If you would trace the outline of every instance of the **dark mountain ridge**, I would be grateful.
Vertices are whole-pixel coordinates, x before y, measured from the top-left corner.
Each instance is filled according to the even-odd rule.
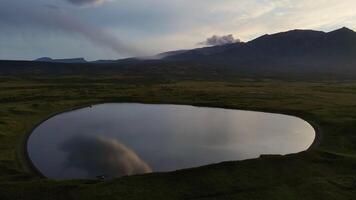
[[[287,60],[291,62],[299,63],[306,59],[305,61],[316,62],[314,61],[322,62],[324,60],[333,63],[342,61],[355,61],[356,45],[356,33],[349,29],[343,28],[327,33],[319,31],[305,30],[296,30],[268,35],[264,35],[249,42],[234,44],[230,44],[222,46],[210,47],[210,49],[216,50],[216,53],[212,53],[206,55],[195,49],[163,58],[166,60],[190,60],[194,61],[209,60],[209,62],[216,60],[220,62],[222,60],[233,62],[240,62],[249,61],[258,62],[261,60],[265,61],[268,60],[276,62]],[[232,63],[224,62],[227,64],[234,64]]]
[[[76,58],[60,59],[53,59],[49,57],[41,57],[43,58],[39,58],[33,61],[41,62],[45,62],[60,63],[86,63],[87,61],[83,58]]]
[[[262,36],[248,42],[242,42],[217,46],[199,48],[190,50],[181,50],[168,52],[144,59],[140,58],[130,58],[118,60],[89,62],[72,62],[62,62],[57,60],[53,62],[47,58],[31,62],[9,61],[0,61],[0,75],[32,74],[71,75],[82,75],[86,74],[95,75],[105,74],[115,75],[115,74],[146,77],[154,76],[158,78],[163,77],[169,77],[168,79],[179,77],[195,77],[202,78],[213,77],[221,79],[239,77],[261,78],[306,79],[356,79],[356,32],[347,28],[342,28],[334,31],[326,32],[307,30],[295,30]]]

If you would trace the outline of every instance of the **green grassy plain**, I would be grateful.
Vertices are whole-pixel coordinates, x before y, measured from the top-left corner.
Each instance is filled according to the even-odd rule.
[[[234,79],[228,81],[200,80],[176,80],[171,82],[145,79],[134,77],[80,77],[73,76],[50,78],[9,77],[0,77],[0,199],[119,199],[279,199],[283,200],[294,199],[356,199],[356,81],[338,81],[328,82]],[[103,182],[94,180],[70,181],[55,181],[39,177],[32,169],[25,155],[24,147],[27,136],[34,126],[53,114],[79,107],[102,102],[132,102],[186,104],[202,106],[210,106],[249,110],[268,111],[295,115],[306,119],[320,129],[320,143],[308,151],[286,156],[265,156],[261,158],[243,161],[234,161],[167,173],[157,173],[119,178]]]

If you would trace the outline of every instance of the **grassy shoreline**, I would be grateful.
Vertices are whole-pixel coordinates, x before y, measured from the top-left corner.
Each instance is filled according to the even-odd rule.
[[[86,104],[88,105],[78,106],[73,108],[69,108],[49,115],[49,116],[37,123],[33,127],[29,132],[24,135],[24,139],[23,140],[25,141],[21,147],[20,146],[20,151],[23,152],[22,156],[25,161],[24,166],[26,166],[28,169],[41,178],[47,178],[46,176],[42,174],[40,170],[34,165],[30,158],[28,154],[27,148],[28,140],[31,135],[36,128],[43,123],[49,119],[58,115],[62,114],[83,108],[90,107],[88,106],[110,103],[139,103],[148,104],[147,102],[99,102],[101,103]],[[312,122],[311,119],[307,120],[303,118],[303,114],[299,114],[299,116],[293,115],[290,113],[285,112],[281,111],[270,111],[252,110],[248,110],[248,111],[272,113],[277,114],[281,114],[296,117],[301,119],[305,121],[310,124],[313,128],[315,132],[315,137],[311,145],[304,151],[310,151],[316,148],[320,144],[322,136],[322,130],[320,126],[313,120]],[[215,106],[212,108],[217,108],[230,109],[232,108],[224,107],[219,107]],[[188,106],[204,107],[206,106],[193,105],[190,105]],[[158,102],[153,103],[148,103],[150,104],[163,104]],[[185,104],[173,104],[176,105],[187,105]],[[168,103],[169,105],[173,105],[171,104]],[[293,153],[291,154],[295,154],[297,153]],[[236,107],[235,110],[237,110]]]
[[[0,81],[0,142],[0,194],[3,199],[115,199],[119,198],[126,199],[263,199],[352,199],[356,196],[356,150],[354,132],[356,128],[356,82],[298,82],[271,80],[238,80],[231,82],[191,81],[178,81],[170,83],[145,83],[135,82],[122,84],[100,79],[82,81],[78,83],[64,79],[59,82],[21,79],[11,79]],[[56,181],[40,178],[30,170],[25,157],[25,140],[36,125],[40,124],[43,120],[59,113],[89,105],[109,102],[167,103],[268,112],[297,116],[310,123],[316,131],[316,138],[309,150],[300,153],[283,156],[264,156],[258,159],[226,162],[212,165],[166,173],[154,173],[145,175],[125,177],[106,182],[87,180],[65,181]]]

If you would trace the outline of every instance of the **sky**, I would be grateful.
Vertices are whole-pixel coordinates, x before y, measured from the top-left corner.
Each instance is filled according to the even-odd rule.
[[[206,45],[212,45],[238,41],[248,41],[265,34],[270,34],[295,29],[308,29],[330,31],[343,27],[347,27],[356,30],[356,0],[350,0],[211,0],[0,0],[0,59],[9,59],[30,60],[41,57],[64,58],[83,57],[88,60],[107,59],[116,59],[135,56],[147,56],[170,50],[197,48]]]

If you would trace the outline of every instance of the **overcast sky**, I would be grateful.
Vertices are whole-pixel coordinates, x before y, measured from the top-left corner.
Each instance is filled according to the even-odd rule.
[[[195,48],[208,43],[213,35],[225,36],[223,41],[247,41],[267,33],[272,33],[294,29],[313,29],[327,31],[333,30],[345,26],[356,30],[356,0],[219,0],[0,0],[0,59],[32,59],[45,56],[56,58],[83,57],[89,60],[104,59],[115,59],[124,57],[150,55],[169,50]],[[234,39],[229,35],[233,33]]]

